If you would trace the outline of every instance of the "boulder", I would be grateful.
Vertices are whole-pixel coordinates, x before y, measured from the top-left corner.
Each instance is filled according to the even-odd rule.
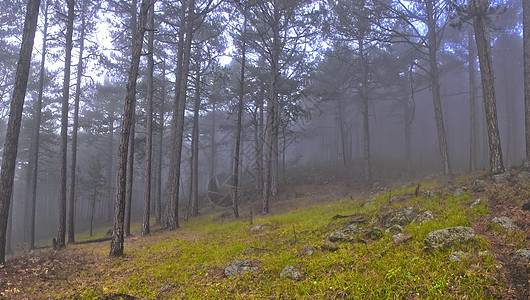
[[[287,266],[281,271],[280,276],[282,278],[287,278],[293,280],[300,280],[302,276],[302,272],[296,268],[292,266]]]
[[[492,175],[492,178],[495,183],[499,184],[503,184],[508,182],[510,178],[510,172],[505,172],[500,174]]]
[[[492,223],[498,224],[504,228],[506,230],[512,231],[517,229],[517,228],[511,221],[508,217],[504,216],[502,217],[496,217],[492,219]]]
[[[458,188],[454,191],[453,195],[455,196],[458,196],[466,193],[468,189],[466,188],[468,187],[460,187],[462,188]]]
[[[353,241],[357,240],[357,235],[364,232],[363,228],[359,228],[356,224],[350,224],[338,230],[331,233],[329,237],[330,242],[343,241]]]
[[[251,262],[247,260],[237,260],[227,265],[229,266],[225,267],[224,272],[225,276],[237,276],[242,275],[246,273],[259,270],[259,268],[254,266],[252,266]]]
[[[528,249],[520,249],[516,251],[513,257],[514,260],[524,262],[530,262],[530,250]]]
[[[393,235],[396,235],[404,232],[404,230],[402,226],[398,225],[394,225],[392,226],[385,231]]]
[[[426,247],[433,249],[441,249],[449,247],[457,243],[467,243],[472,241],[476,239],[476,234],[473,228],[469,227],[460,226],[456,226],[430,232],[424,240]]]
[[[424,211],[418,216],[414,219],[414,222],[419,223],[420,223],[432,220],[434,219],[434,216],[432,212],[430,211]]]

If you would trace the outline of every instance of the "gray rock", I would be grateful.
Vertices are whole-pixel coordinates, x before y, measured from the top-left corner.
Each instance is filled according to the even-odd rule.
[[[385,190],[385,188],[381,182],[374,182],[371,187],[370,192],[371,194],[375,194],[381,192]]]
[[[530,262],[530,250],[528,249],[520,249],[516,251],[513,257],[514,260],[524,262]]]
[[[316,252],[316,248],[312,246],[307,246],[303,248],[298,252],[300,256],[309,256],[315,253]]]
[[[522,180],[526,180],[530,179],[530,172],[528,171],[520,171],[518,175],[518,178]]]
[[[398,225],[394,225],[392,226],[385,231],[393,235],[399,234],[404,232],[404,230],[402,226]]]
[[[377,199],[373,198],[369,200],[363,204],[362,203],[362,207],[371,205],[375,204],[376,200]]]
[[[364,232],[363,228],[359,228],[356,224],[350,224],[338,230],[331,233],[329,237],[330,242],[343,241],[353,241],[357,239],[357,235]]]
[[[522,205],[522,210],[526,211],[530,211],[530,201],[525,203]]]
[[[250,232],[254,233],[258,233],[263,231],[271,227],[271,225],[267,224],[260,224],[258,225],[254,225],[250,227]]]
[[[498,184],[503,184],[508,182],[510,178],[510,172],[504,172],[504,173],[493,175],[492,176],[493,181]]]
[[[176,286],[171,284],[167,284],[167,285],[162,286],[161,291],[164,292],[168,291],[176,287]]]
[[[423,195],[426,197],[431,198],[436,196],[436,195],[433,191],[427,190],[423,192]]]
[[[458,196],[463,194],[467,192],[468,188],[467,190],[467,187],[460,187],[462,188],[458,188],[454,191],[453,195],[456,196]]]
[[[486,256],[490,256],[490,252],[486,250],[482,251],[479,251],[478,254],[480,257]]]
[[[400,240],[404,237],[404,234],[402,233],[398,233],[393,235],[391,236],[393,237],[391,237],[394,243],[395,242],[396,242]]]
[[[287,278],[293,280],[300,280],[302,276],[302,272],[296,268],[292,266],[287,266],[281,271],[280,276],[282,278]]]
[[[259,268],[254,266],[252,266],[251,262],[247,260],[237,260],[227,265],[229,266],[225,267],[224,272],[225,276],[237,276],[250,272],[259,270]]]
[[[512,231],[517,229],[517,228],[511,221],[508,217],[504,216],[502,217],[496,217],[492,219],[492,223],[498,224],[504,228],[506,230]]]
[[[525,159],[524,161],[523,159],[522,165],[522,169],[526,171],[530,171],[530,161]]]
[[[378,240],[382,238],[383,236],[383,232],[380,228],[376,227],[372,228],[367,234],[368,238],[372,239],[373,240]]]
[[[478,179],[473,182],[473,188],[472,188],[474,192],[484,192],[486,188],[486,182],[482,180]]]
[[[385,227],[389,228],[390,227],[394,225],[398,225],[402,226],[410,224],[416,217],[417,215],[417,210],[412,207],[408,207],[404,209],[403,209],[392,214],[389,217],[385,222]]]
[[[420,214],[420,215],[415,218],[414,222],[419,223],[420,223],[432,220],[434,219],[434,216],[432,212],[430,211],[425,211]]]
[[[477,198],[471,205],[471,207],[477,206],[478,205],[482,203],[482,200],[479,198]]]
[[[476,234],[473,228],[461,226],[451,227],[443,229],[430,232],[424,240],[425,245],[429,248],[434,249],[441,249],[452,246],[456,243],[467,243],[472,241],[476,239]]]
[[[449,258],[450,261],[453,262],[458,262],[465,258],[469,257],[470,256],[469,253],[468,253],[461,251],[456,251],[452,252]]]

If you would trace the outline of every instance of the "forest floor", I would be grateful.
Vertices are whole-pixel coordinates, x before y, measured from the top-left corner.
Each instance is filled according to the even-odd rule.
[[[200,216],[181,223],[182,228],[169,232],[154,226],[152,234],[142,237],[137,229],[125,242],[125,255],[119,258],[109,257],[109,242],[67,246],[60,250],[43,250],[18,256],[0,267],[0,299],[301,299],[530,299],[530,263],[517,261],[512,258],[517,249],[530,249],[530,211],[521,209],[530,199],[530,180],[519,180],[515,168],[508,183],[496,184],[484,172],[455,178],[441,177],[405,182],[380,183],[368,186],[361,182],[346,185],[331,174],[311,173],[291,180],[271,202],[271,213],[265,216],[258,215],[260,204],[258,200],[242,203],[240,220],[234,221],[229,213],[221,213],[212,206],[205,206]],[[367,233],[372,226],[380,226],[377,222],[409,206],[419,212],[431,211],[435,219],[404,225],[404,238],[394,241],[389,233],[383,230],[381,236],[374,238]],[[429,232],[453,226],[471,226],[479,236],[473,243],[460,244],[438,251],[427,251],[424,240]],[[330,233],[353,222],[367,230],[351,242],[330,242]],[[256,270],[238,276],[225,276],[225,267],[236,260],[247,260]],[[506,230],[491,223],[492,218],[506,216],[517,226],[517,230]],[[279,275],[287,265],[300,270],[301,276],[294,280]],[[452,262],[449,258],[457,249],[466,253],[461,260]],[[482,188],[475,187],[478,179],[486,183]],[[255,216],[250,225],[250,210]],[[481,204],[472,205],[480,197]]]

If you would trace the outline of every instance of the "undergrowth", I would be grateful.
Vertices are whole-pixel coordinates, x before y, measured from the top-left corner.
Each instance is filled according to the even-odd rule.
[[[56,277],[51,281],[37,282],[27,290],[4,296],[37,295],[41,298],[69,298],[92,299],[118,293],[128,294],[141,299],[316,299],[395,299],[410,298],[433,299],[487,299],[504,288],[499,283],[493,258],[485,252],[490,245],[480,237],[474,244],[460,245],[441,251],[425,251],[423,240],[430,231],[453,226],[469,226],[473,220],[488,213],[487,203],[471,207],[472,199],[465,193],[458,196],[443,193],[430,197],[422,195],[413,197],[415,186],[390,192],[386,192],[358,201],[347,199],[309,209],[300,209],[288,213],[256,218],[253,225],[264,225],[262,230],[252,231],[247,220],[220,223],[211,216],[201,216],[186,223],[183,228],[172,232],[159,231],[147,237],[134,237],[126,240],[124,258],[108,258],[108,243],[95,245],[71,247],[67,250],[89,258],[92,263],[73,272],[66,266],[56,271]],[[321,250],[321,246],[332,231],[344,226],[347,219],[332,219],[336,215],[360,215],[368,220],[383,213],[412,206],[421,211],[431,210],[436,219],[420,223],[412,223],[404,227],[405,232],[413,237],[405,243],[394,243],[389,233],[374,241],[364,238],[364,242],[340,242],[336,252]],[[248,259],[260,270],[240,276],[225,277],[222,270],[235,259]],[[278,276],[283,268],[291,265],[301,270],[304,276],[298,282]],[[452,262],[447,258],[456,249],[470,254],[460,262]],[[311,255],[300,255],[301,249],[314,246],[315,252]],[[362,206],[364,202],[373,198],[375,204]],[[369,222],[360,226],[370,227]]]

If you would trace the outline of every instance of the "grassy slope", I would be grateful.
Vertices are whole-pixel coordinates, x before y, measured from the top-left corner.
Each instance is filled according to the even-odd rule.
[[[475,200],[469,192],[456,197],[439,187],[424,183],[421,187],[439,191],[435,197],[413,197],[414,186],[394,191],[389,202],[389,192],[378,193],[375,205],[361,206],[369,198],[357,200],[344,199],[323,205],[255,219],[253,224],[267,224],[262,231],[251,232],[248,221],[226,222],[214,221],[212,216],[203,216],[186,223],[183,228],[173,232],[159,230],[147,237],[134,236],[126,240],[126,255],[121,258],[108,257],[109,243],[70,246],[58,252],[50,251],[18,260],[17,275],[0,282],[0,295],[9,299],[38,299],[71,298],[92,299],[116,293],[128,294],[143,299],[224,299],[228,298],[245,299],[279,298],[330,299],[344,298],[367,299],[419,298],[424,299],[485,299],[502,294],[505,288],[501,280],[492,255],[479,256],[477,252],[490,249],[490,244],[481,236],[476,243],[432,253],[425,251],[423,240],[430,231],[457,225],[468,226],[488,213],[488,204],[484,203],[471,208],[470,204]],[[366,219],[408,206],[414,206],[421,211],[430,210],[435,214],[435,220],[405,226],[405,231],[413,237],[406,243],[395,244],[388,233],[376,242],[360,236],[367,243],[338,243],[339,250],[334,252],[319,250],[330,232],[343,226],[347,219],[332,220],[334,215],[362,214]],[[261,269],[257,272],[229,278],[223,275],[223,268],[236,259],[248,259]],[[281,278],[279,274],[286,265],[293,265],[303,271],[303,280],[297,281]],[[455,248],[472,254],[461,262],[449,262],[448,257]],[[300,250],[309,245],[318,249],[313,255],[299,255]],[[9,272],[0,268],[0,274]]]

